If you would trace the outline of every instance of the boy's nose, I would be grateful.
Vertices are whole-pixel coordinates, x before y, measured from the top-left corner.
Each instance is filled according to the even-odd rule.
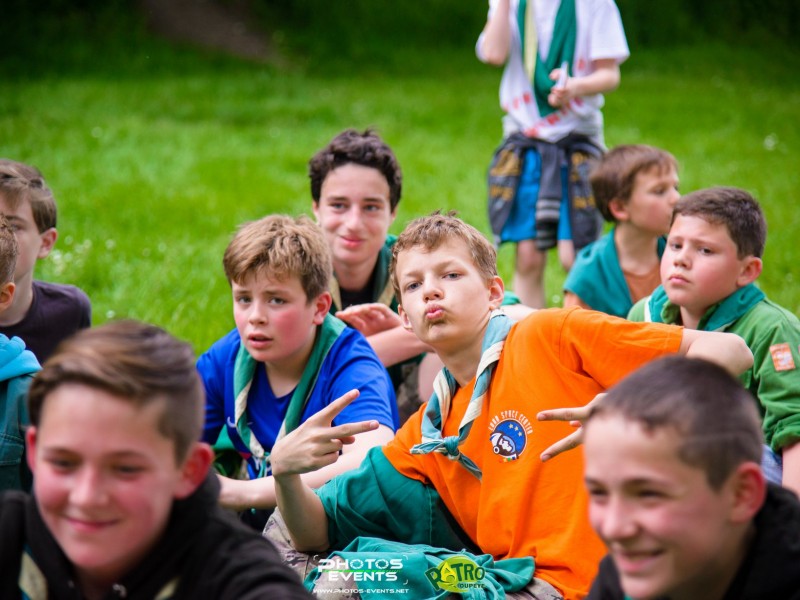
[[[101,472],[97,469],[85,467],[80,469],[75,478],[70,493],[70,502],[74,505],[83,507],[103,504],[107,498],[107,494]]]
[[[426,278],[423,282],[423,298],[427,301],[435,299],[441,298],[442,294],[441,289],[433,278]]]
[[[347,212],[345,216],[345,223],[348,228],[352,230],[357,229],[360,225],[361,221],[361,217],[359,207],[355,206],[351,206]]]
[[[619,502],[611,499],[607,506],[602,509],[602,513],[599,520],[600,527],[598,531],[603,539],[607,541],[622,540],[632,537],[636,532],[636,525],[630,509]]]
[[[266,312],[261,306],[261,305],[257,303],[253,305],[252,309],[249,314],[249,323],[259,324],[267,322]]]

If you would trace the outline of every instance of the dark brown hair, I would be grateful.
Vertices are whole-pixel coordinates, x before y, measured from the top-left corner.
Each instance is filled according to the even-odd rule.
[[[337,135],[323,148],[314,155],[309,162],[309,174],[312,198],[315,203],[320,201],[322,184],[330,172],[339,167],[350,163],[376,169],[384,176],[390,188],[390,207],[393,212],[400,201],[402,185],[402,175],[400,167],[392,150],[371,128],[361,133],[353,129],[347,129]]]

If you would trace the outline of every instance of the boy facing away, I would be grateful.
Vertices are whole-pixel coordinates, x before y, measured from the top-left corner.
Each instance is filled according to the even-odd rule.
[[[203,423],[203,390],[191,348],[157,327],[130,321],[121,321],[82,331],[62,344],[31,385],[29,399],[31,427],[26,431],[27,457],[34,476],[34,497],[15,490],[0,496],[0,598],[153,598],[298,599],[308,597],[293,574],[281,563],[273,547],[217,506],[218,481],[208,472],[214,454],[208,444],[198,443]]]
[[[768,477],[800,494],[800,356],[800,322],[795,315],[770,301],[754,284],[762,270],[762,259],[767,231],[763,213],[757,201],[743,189],[718,187],[693,192],[681,199],[676,206],[661,266],[662,283],[649,298],[643,299],[632,308],[629,318],[636,321],[648,321],[682,325],[687,328],[710,331],[726,331],[742,336],[754,355],[754,365],[741,376],[742,383],[759,401],[766,443],[769,447],[765,457],[765,467],[773,460],[782,463],[782,476],[779,466],[775,475],[768,473]]]
[[[33,375],[40,367],[36,358],[25,346],[24,342],[18,338],[9,338],[0,333],[0,491],[10,489],[30,489],[31,478],[24,455],[24,430],[28,423],[26,403],[26,394]],[[4,216],[0,215],[0,315],[13,304],[15,286],[13,279],[18,251],[18,244],[12,228]]]
[[[642,368],[615,386],[597,403],[584,427],[585,480],[590,499],[589,514],[593,527],[609,549],[590,592],[589,600],[713,600],[800,599],[800,503],[794,494],[773,484],[766,484],[760,466],[762,439],[758,414],[749,393],[728,372],[706,361],[669,356]]]
[[[235,328],[199,358],[197,366],[205,385],[207,400],[203,440],[214,444],[222,431],[227,440],[222,446],[235,449],[237,466],[245,462],[245,474],[217,465],[225,474],[245,479],[222,478],[221,504],[239,510],[255,508],[269,511],[276,506],[269,454],[276,440],[305,423],[310,430],[330,423],[318,423],[313,415],[350,390],[359,389],[359,398],[334,419],[336,424],[373,419],[380,426],[344,449],[342,459],[330,467],[308,475],[308,483],[316,488],[341,471],[358,466],[369,448],[392,439],[398,420],[394,393],[388,374],[362,335],[328,313],[332,299],[327,287],[332,274],[329,248],[319,227],[306,217],[275,215],[242,225],[227,247],[222,261],[232,292]],[[298,446],[292,450],[302,454],[306,449]]]
[[[378,538],[377,542],[442,545],[435,508],[439,497],[467,541],[450,547],[461,553],[465,545],[494,559],[516,558],[516,567],[528,562],[527,575],[505,590],[531,598],[580,598],[587,592],[603,548],[585,520],[588,498],[580,485],[583,468],[581,453],[568,453],[558,460],[543,462],[540,456],[572,429],[566,424],[538,425],[538,412],[560,407],[573,400],[584,404],[638,366],[664,354],[676,352],[714,358],[738,373],[750,366],[751,356],[742,340],[733,335],[672,329],[668,326],[635,324],[597,312],[577,309],[541,310],[515,324],[497,310],[503,296],[503,282],[497,274],[495,249],[479,231],[452,216],[434,215],[413,221],[400,236],[393,250],[392,276],[404,324],[440,355],[445,367],[436,380],[434,397],[401,428],[393,441],[369,453],[361,468],[334,479],[316,494],[299,478],[301,473],[318,467],[314,460],[292,453],[289,435],[273,449],[273,468],[279,507],[295,547],[308,552],[345,547],[360,535]],[[318,445],[334,461],[340,438],[374,429],[375,422],[334,427]],[[408,503],[415,485],[432,496],[425,502]],[[340,410],[349,398],[343,397],[332,410]]]
[[[53,194],[36,168],[25,164],[0,158],[0,212],[5,215],[15,232],[19,245],[19,253],[14,279],[16,287],[13,304],[0,316],[0,332],[8,336],[19,336],[42,364],[61,341],[75,332],[91,325],[91,304],[85,293],[75,286],[34,280],[34,273],[36,262],[47,257],[53,249],[58,235],[56,227],[57,210]]]
[[[611,149],[591,172],[590,178],[595,201],[604,219],[615,225],[607,234],[580,251],[564,283],[564,306],[581,306],[625,318],[635,302],[649,295],[660,283],[660,259],[663,253],[674,205],[679,198],[676,159],[666,151],[646,145],[622,145]]]

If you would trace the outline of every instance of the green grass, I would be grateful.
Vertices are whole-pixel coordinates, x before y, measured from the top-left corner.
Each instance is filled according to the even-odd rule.
[[[54,48],[11,57],[0,68],[0,155],[36,164],[44,173],[59,200],[59,239],[54,254],[38,266],[38,277],[80,285],[92,298],[95,324],[116,317],[134,317],[162,325],[202,351],[232,326],[229,292],[221,267],[222,252],[237,224],[273,212],[311,212],[305,163],[313,153],[344,127],[376,127],[397,153],[404,172],[404,192],[394,233],[413,217],[437,209],[457,209],[463,217],[487,233],[484,175],[492,150],[499,141],[501,113],[496,101],[500,72],[478,63],[471,47],[397,48],[362,65],[350,63],[326,70],[323,59],[296,60],[283,69],[251,64],[154,40],[135,27],[123,36],[109,34],[70,45],[69,39]],[[770,226],[762,288],[776,301],[800,313],[800,294],[792,280],[800,254],[793,237],[800,229],[793,195],[800,186],[798,171],[800,86],[796,78],[800,57],[774,46],[757,50],[710,45],[688,49],[638,50],[623,68],[622,87],[606,99],[606,143],[644,142],[664,147],[678,156],[683,191],[716,184],[738,185],[752,191],[764,204]],[[556,304],[564,274],[552,256],[547,275],[548,293]],[[512,249],[503,247],[500,254],[501,273],[510,282]]]

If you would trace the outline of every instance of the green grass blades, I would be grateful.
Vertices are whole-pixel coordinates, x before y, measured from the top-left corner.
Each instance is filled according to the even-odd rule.
[[[385,59],[326,70],[321,63],[298,62],[279,68],[249,63],[156,40],[134,27],[129,37],[82,39],[69,55],[56,56],[70,41],[56,45],[51,68],[43,51],[15,55],[0,67],[0,155],[37,165],[53,188],[59,205],[59,239],[54,253],[36,267],[39,278],[77,284],[92,297],[95,324],[117,317],[132,317],[159,324],[203,350],[232,327],[230,292],[220,264],[223,251],[238,223],[275,212],[311,213],[306,167],[309,157],[343,127],[375,127],[395,149],[404,171],[404,194],[393,230],[398,233],[411,218],[438,209],[452,209],[487,233],[485,171],[501,133],[497,90],[501,72],[479,63],[470,44],[417,49],[392,45],[382,49]],[[798,165],[800,89],[796,74],[800,58],[777,47],[746,49],[709,44],[688,49],[636,50],[622,69],[622,87],[606,97],[606,140],[609,146],[621,143],[650,143],[672,151],[679,160],[682,192],[717,184],[742,186],[755,194],[764,205],[770,225],[762,287],[773,300],[799,313],[800,293],[796,285],[798,212],[793,195],[800,185]],[[552,304],[559,304],[564,274],[552,256],[547,273],[547,292]],[[513,254],[506,246],[500,252],[500,271],[510,286]]]

